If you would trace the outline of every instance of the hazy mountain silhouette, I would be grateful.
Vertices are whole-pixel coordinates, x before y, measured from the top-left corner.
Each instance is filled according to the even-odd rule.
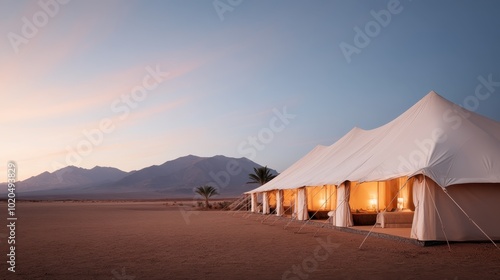
[[[232,158],[219,155],[211,157],[201,157],[189,155],[157,165],[150,166],[136,171],[126,172],[110,167],[101,167],[97,166],[91,169],[69,166],[51,173],[45,172],[16,184],[17,197],[28,199],[42,198],[47,199],[122,199],[126,198],[131,199],[171,198],[181,197],[186,198],[195,197],[193,189],[202,185],[212,185],[218,189],[221,197],[237,196],[258,186],[254,184],[248,184],[248,174],[253,173],[253,169],[262,166],[246,158]],[[5,193],[7,187],[2,187],[1,193]]]
[[[87,169],[73,166],[68,166],[53,172],[45,172],[18,183],[16,188],[19,192],[36,191],[55,189],[62,189],[75,188],[94,185],[114,182],[126,176],[128,173],[116,168],[108,167],[103,167],[97,166],[91,169]]]
[[[227,196],[240,194],[256,187],[256,184],[247,184],[248,180],[248,174],[253,173],[253,167],[260,167],[262,166],[246,158],[231,158],[219,155],[212,157],[200,157],[192,155],[188,155],[171,161],[168,161],[161,165],[156,165],[144,168],[124,177],[113,184],[103,187],[102,189],[110,190],[115,189],[122,190],[127,192],[131,191],[150,192],[161,194],[167,194],[175,196],[188,196],[193,195],[193,188],[203,185],[211,185],[217,188],[221,194]]]

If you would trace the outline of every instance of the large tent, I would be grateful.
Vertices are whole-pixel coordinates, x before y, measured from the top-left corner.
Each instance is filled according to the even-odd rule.
[[[329,196],[319,194],[320,199],[325,205],[329,201],[329,209],[334,210],[334,224],[341,227],[352,226],[351,211],[358,211],[363,205],[376,204],[372,208],[391,210],[391,206],[398,202],[406,204],[407,211],[412,211],[411,237],[420,240],[447,240],[454,241],[500,239],[500,224],[496,215],[500,212],[500,123],[467,110],[445,99],[435,92],[431,92],[412,107],[388,124],[372,130],[353,129],[331,146],[318,146],[271,181],[264,185],[249,192],[254,199],[259,194],[276,193],[275,206],[282,214],[283,202],[279,199],[284,191],[292,191],[295,198],[294,217],[300,220],[307,219],[307,209],[311,209],[310,201],[311,188],[332,188],[336,191],[328,191]],[[371,190],[364,194],[357,189]]]

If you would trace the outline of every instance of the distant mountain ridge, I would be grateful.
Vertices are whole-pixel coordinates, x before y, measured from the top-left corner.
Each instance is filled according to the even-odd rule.
[[[119,180],[127,175],[128,173],[116,168],[108,167],[103,167],[97,166],[91,169],[87,169],[73,166],[68,166],[51,173],[46,171],[36,176],[31,177],[17,184],[19,190],[26,191],[38,191],[51,189],[72,188],[91,185],[109,183]]]
[[[253,173],[253,169],[262,166],[246,158],[232,158],[219,155],[211,157],[201,157],[193,155],[188,155],[164,163],[160,165],[154,165],[135,171],[127,172],[111,167],[96,167],[88,169],[72,166],[65,167],[54,172],[44,172],[38,175],[17,183],[16,190],[19,198],[70,199],[120,199],[124,198],[135,199],[190,197],[194,196],[193,188],[203,185],[211,185],[217,188],[222,196],[237,196],[258,186],[254,184],[247,184],[248,174]],[[278,174],[273,169],[271,173]]]

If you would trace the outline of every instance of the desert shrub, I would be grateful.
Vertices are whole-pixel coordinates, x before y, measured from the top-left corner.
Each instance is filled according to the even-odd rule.
[[[231,202],[225,201],[221,201],[223,202],[218,202],[217,205],[217,209],[225,210],[229,210],[226,208],[228,208],[230,204],[231,206]]]

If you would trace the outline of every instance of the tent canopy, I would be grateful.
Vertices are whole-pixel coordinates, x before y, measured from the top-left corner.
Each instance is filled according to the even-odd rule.
[[[251,193],[281,189],[293,189],[305,186],[319,186],[328,184],[339,185],[346,181],[368,182],[373,181],[383,181],[405,176],[410,177],[421,174],[430,178],[440,186],[445,187],[457,184],[478,183],[500,183],[500,123],[469,111],[445,99],[432,91],[397,118],[385,125],[372,130],[354,128],[339,140],[330,146],[318,146],[271,181],[264,185],[249,192]]]

